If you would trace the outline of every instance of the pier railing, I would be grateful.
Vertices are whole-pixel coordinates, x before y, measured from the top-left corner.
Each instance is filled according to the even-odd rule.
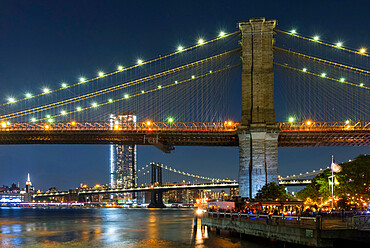
[[[295,227],[299,228],[320,229],[345,229],[370,230],[370,216],[366,215],[350,216],[346,217],[326,216],[320,216],[320,215],[312,217],[301,216],[279,215],[253,214],[241,213],[206,212],[206,216],[210,218],[223,219],[228,219],[233,221],[237,221],[253,223],[257,224],[274,225]]]

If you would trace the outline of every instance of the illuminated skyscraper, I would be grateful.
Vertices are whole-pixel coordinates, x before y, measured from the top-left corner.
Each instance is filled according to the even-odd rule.
[[[28,175],[26,183],[26,193],[30,193],[34,190],[34,186],[33,188],[32,183],[30,179],[30,175],[28,172]]]
[[[125,145],[115,144],[110,146],[110,184],[112,188],[130,188],[136,186],[136,145]],[[115,129],[124,128],[128,124],[132,126],[133,123],[136,123],[136,116],[134,112],[122,112],[117,115],[111,114],[110,119],[111,126]],[[124,197],[130,197],[130,194],[125,194]]]

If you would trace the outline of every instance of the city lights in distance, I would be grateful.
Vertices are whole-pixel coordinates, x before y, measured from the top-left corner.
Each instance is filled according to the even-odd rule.
[[[337,48],[338,47],[342,47],[343,43],[341,42],[337,42],[339,43],[336,43]]]
[[[80,82],[85,82],[85,78],[82,77],[78,80],[80,80]]]
[[[49,93],[51,91],[47,88],[43,88],[43,93]]]
[[[139,64],[140,66],[143,62],[143,60],[139,59],[137,61],[138,66]]]
[[[31,98],[32,96],[32,94],[31,93],[27,93],[25,94],[26,98]]]
[[[95,101],[93,104],[92,102],[92,107],[94,107],[94,108],[98,106],[98,105]]]
[[[15,99],[11,97],[9,99],[8,97],[8,102],[11,103],[15,102]]]
[[[182,46],[178,46],[177,50],[180,52],[183,51],[184,48]]]
[[[100,77],[104,76],[104,73],[103,72],[99,72],[98,74]]]
[[[219,33],[219,37],[223,37],[227,34],[226,33],[222,31]]]
[[[118,70],[121,70],[119,71],[123,70],[124,67],[122,66],[118,66]]]
[[[312,38],[316,41],[318,41],[320,37],[319,36],[315,36]]]
[[[345,78],[340,78],[340,82],[345,82]]]
[[[204,41],[201,37],[198,41],[199,46],[200,45],[204,44]]]
[[[68,85],[65,83],[63,83],[61,84],[62,88],[66,88]]]
[[[322,73],[321,76],[322,77],[326,77],[327,74],[326,73]]]
[[[303,68],[302,70],[303,72],[307,72],[307,68]]]

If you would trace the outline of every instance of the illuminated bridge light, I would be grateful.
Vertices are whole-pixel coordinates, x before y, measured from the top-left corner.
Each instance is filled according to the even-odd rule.
[[[169,117],[171,118],[168,118],[168,122],[171,123],[174,121],[173,118]]]
[[[337,42],[339,43],[336,43],[337,48],[338,47],[342,47],[343,43],[341,42]]]
[[[340,82],[345,82],[345,78],[340,78]]]
[[[47,88],[43,88],[43,93],[49,93],[51,91]]]
[[[76,109],[77,111],[81,111],[83,109],[81,107],[77,107]]]
[[[141,92],[142,94],[146,92],[144,91],[143,89]]]
[[[360,86],[363,87],[365,85],[362,83],[360,83]]]
[[[120,71],[124,69],[124,67],[122,66],[118,66],[118,70],[120,70]]]
[[[307,68],[303,68],[302,70],[303,72],[307,72]]]
[[[77,122],[73,121],[72,120],[71,125],[75,126],[73,125],[76,125],[76,123]]]
[[[306,122],[307,125],[311,125],[313,123],[309,120],[307,121]]]
[[[138,66],[139,64],[140,66],[143,62],[143,60],[139,59],[137,61]]]
[[[50,118],[52,116],[50,115],[46,115],[46,118]]]
[[[294,122],[295,118],[294,120],[294,117],[289,117],[289,122],[292,122],[290,123]]]
[[[148,126],[150,126],[152,124],[151,121],[147,121],[146,124]]]
[[[114,125],[114,129],[117,130],[119,129],[119,126],[118,125]]]
[[[85,78],[82,77],[78,80],[80,80],[80,82],[85,82]]]
[[[183,47],[182,46],[178,46],[177,50],[180,52],[183,51]]]
[[[54,120],[50,118],[50,119],[47,120],[49,121],[47,122],[52,123]]]
[[[66,115],[66,111],[64,110],[62,110],[61,113],[62,115]]]
[[[13,98],[8,98],[8,102],[11,103],[15,102],[15,99]]]
[[[2,122],[1,125],[4,129],[5,128],[7,127],[7,123],[6,122]]]
[[[209,73],[212,73],[214,71],[210,70]]]
[[[104,73],[103,72],[99,72],[98,74],[100,77],[104,76]]]
[[[125,99],[129,98],[129,96],[130,95],[126,94],[124,96]]]
[[[326,77],[327,74],[326,73],[322,73],[321,76],[322,77]]]
[[[157,87],[160,89],[163,87],[160,85]]]
[[[31,122],[36,122],[38,120],[35,118],[31,118]]]
[[[204,44],[204,41],[201,37],[198,41],[199,46],[200,45]]]
[[[109,101],[110,103],[114,101],[112,99],[108,99],[108,103]]]
[[[192,75],[191,78],[194,79],[195,79],[195,75]]]
[[[95,101],[93,104],[92,102],[92,107],[94,107],[94,108],[98,106],[98,105]]]
[[[32,94],[31,93],[27,93],[25,94],[26,98],[31,98],[32,96]]]
[[[358,51],[363,54],[366,53],[366,49],[364,48],[362,48]]]
[[[289,32],[292,34],[296,34],[296,30],[294,29]]]
[[[175,84],[179,83],[177,82],[179,81],[175,81]]]
[[[219,37],[223,37],[227,34],[226,33],[222,31],[219,33]]]
[[[345,124],[349,124],[350,122],[350,120],[346,120],[345,123]]]
[[[65,83],[63,83],[61,84],[62,88],[66,88],[68,85]]]
[[[315,36],[312,38],[316,41],[320,40],[319,39],[319,36]]]

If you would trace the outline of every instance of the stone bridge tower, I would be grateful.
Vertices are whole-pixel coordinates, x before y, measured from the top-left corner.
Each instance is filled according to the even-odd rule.
[[[239,26],[242,36],[241,44],[242,50],[242,112],[241,117],[242,125],[238,128],[239,144],[239,195],[243,197],[254,197],[259,189],[267,183],[274,181],[278,184],[278,130],[275,119],[274,100],[273,47],[273,31],[276,24],[276,20],[265,20],[265,18],[253,18],[246,22],[240,22]]]

